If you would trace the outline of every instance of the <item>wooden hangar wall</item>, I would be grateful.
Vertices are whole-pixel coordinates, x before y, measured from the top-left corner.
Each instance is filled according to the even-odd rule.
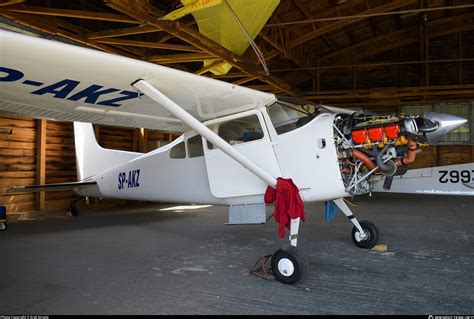
[[[41,120],[9,116],[0,114],[0,205],[6,206],[9,215],[16,213],[45,210],[52,211],[68,208],[72,199],[79,197],[72,191],[29,193],[12,193],[8,188],[12,186],[29,185],[48,183],[54,183],[73,182],[77,181],[74,140],[72,123]],[[142,129],[134,129],[95,125],[94,129],[100,145],[107,148],[139,152],[146,152],[152,150],[173,140],[180,135],[170,132],[165,132]],[[117,205],[125,202],[114,200],[103,200],[100,205]],[[98,205],[98,200],[94,198],[94,203]]]
[[[180,7],[180,0],[99,0],[77,1],[43,0],[0,0],[0,18],[24,28],[100,50],[164,65],[190,72],[277,94],[299,96],[310,100],[340,107],[368,109],[378,113],[395,112],[417,113],[428,110],[452,113],[469,118],[470,124],[437,145],[425,148],[412,167],[426,167],[474,162],[474,4],[469,0],[282,0],[255,41],[265,58],[270,74],[265,74],[253,50],[249,49],[240,57],[202,36],[192,14],[175,21],[166,21],[155,19]],[[71,124],[33,120],[0,115],[0,187],[23,184],[76,181]],[[168,140],[170,135],[152,131],[99,127],[99,140],[105,146],[141,151],[145,147],[144,136],[150,141]],[[9,213],[41,209],[67,208],[73,192],[60,192],[43,195],[0,195],[0,205],[7,205]],[[214,75],[202,63],[203,58],[214,58],[221,62],[231,62],[235,67],[226,75]],[[44,148],[43,157],[37,152]]]

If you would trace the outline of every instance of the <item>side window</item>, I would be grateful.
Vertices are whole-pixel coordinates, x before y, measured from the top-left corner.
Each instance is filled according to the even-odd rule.
[[[182,159],[186,157],[185,145],[184,142],[181,142],[173,147],[170,152],[170,157],[173,158],[178,159]]]
[[[203,156],[204,152],[202,143],[202,139],[200,135],[197,135],[193,137],[189,139],[188,138],[187,144],[188,142],[188,154],[190,158],[194,158],[196,157]]]
[[[231,145],[243,143],[262,139],[264,136],[257,114],[241,118],[232,120],[221,124],[218,129],[218,135]]]

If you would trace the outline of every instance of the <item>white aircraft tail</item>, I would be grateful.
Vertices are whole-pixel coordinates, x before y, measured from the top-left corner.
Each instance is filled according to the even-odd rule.
[[[95,136],[92,124],[90,123],[84,123],[74,122],[75,147],[76,153],[76,160],[78,179],[83,181],[112,168],[125,163],[142,155],[142,153],[129,152],[102,148],[98,143]]]

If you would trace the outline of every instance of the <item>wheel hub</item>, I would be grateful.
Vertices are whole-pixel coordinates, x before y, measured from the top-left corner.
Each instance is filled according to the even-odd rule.
[[[286,258],[283,258],[278,261],[278,269],[281,274],[287,277],[291,276],[294,272],[294,267],[293,263],[290,259]]]
[[[357,231],[355,234],[355,238],[358,242],[365,241],[370,239],[370,233],[366,230],[364,228],[364,232],[362,235],[361,233]]]

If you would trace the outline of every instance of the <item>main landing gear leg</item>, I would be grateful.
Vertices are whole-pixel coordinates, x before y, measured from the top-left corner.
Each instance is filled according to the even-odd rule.
[[[272,255],[271,264],[273,273],[278,281],[287,284],[293,284],[299,281],[302,277],[305,270],[305,262],[299,255],[296,248],[300,221],[301,218],[291,219],[290,232],[290,245],[284,247],[278,250]]]
[[[362,221],[359,223],[357,219],[353,214],[342,198],[334,200],[334,202],[348,218],[354,225],[352,232],[352,239],[355,245],[361,248],[372,249],[378,242],[379,234],[378,230],[374,224],[368,221]]]
[[[74,217],[78,217],[80,215],[80,211],[78,207],[75,204],[83,198],[81,197],[78,198],[70,201],[70,211],[72,216]]]

